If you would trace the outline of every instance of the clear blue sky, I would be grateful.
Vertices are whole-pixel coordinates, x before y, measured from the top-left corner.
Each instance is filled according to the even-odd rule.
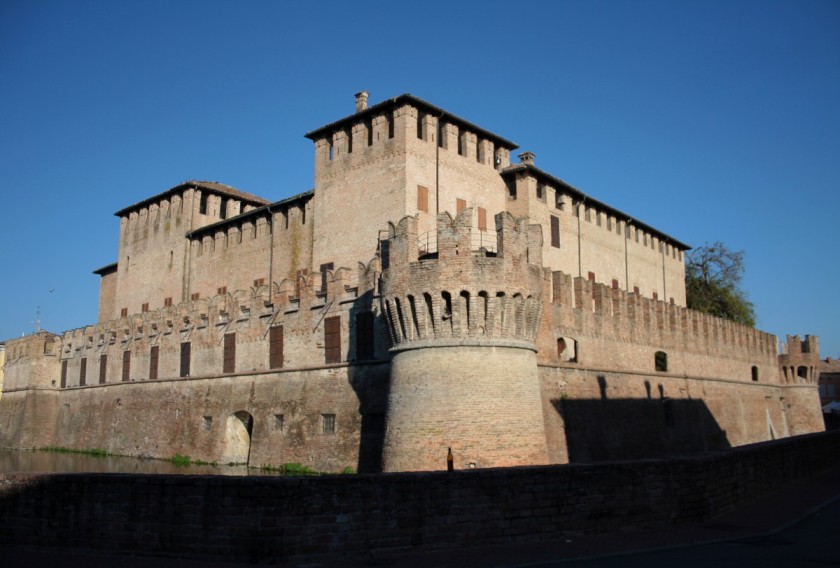
[[[2,182],[0,339],[32,332],[39,305],[42,328],[58,332],[97,321],[98,279],[91,271],[116,260],[118,221],[112,212],[189,179],[217,180],[275,201],[313,186],[312,146],[302,134],[353,112],[353,93],[366,88],[373,103],[408,91],[534,151],[537,165],[592,195],[695,247],[718,239],[748,255],[744,287],[756,307],[760,329],[776,334],[820,335],[823,356],[840,356],[838,225],[840,206],[840,4],[837,0],[687,1],[403,2],[27,1],[5,0],[0,4],[0,170]]]

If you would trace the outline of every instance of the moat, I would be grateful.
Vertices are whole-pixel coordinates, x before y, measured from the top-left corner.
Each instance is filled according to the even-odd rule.
[[[0,473],[117,473],[150,474],[249,476],[282,475],[282,472],[272,472],[244,466],[215,465],[178,465],[169,461],[118,456],[102,456],[39,450],[20,450],[0,449]]]

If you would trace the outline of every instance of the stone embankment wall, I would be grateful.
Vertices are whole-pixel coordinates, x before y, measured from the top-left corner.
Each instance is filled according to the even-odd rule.
[[[657,527],[702,520],[781,484],[840,463],[840,432],[826,432],[680,459],[467,471],[289,478],[110,475],[102,474],[25,475],[6,474],[0,483],[0,546],[77,547],[127,553],[280,561],[294,556],[326,554],[372,554],[378,550],[417,547],[436,548],[552,539],[574,534]]]

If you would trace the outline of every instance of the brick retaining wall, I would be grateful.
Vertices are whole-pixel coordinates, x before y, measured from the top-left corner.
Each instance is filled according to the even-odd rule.
[[[109,474],[70,474],[36,475],[10,474],[0,477],[0,545],[76,547],[133,553],[256,560],[265,557],[280,559],[307,554],[335,553],[352,554],[384,549],[418,547],[441,548],[465,545],[544,540],[560,536],[635,528],[651,528],[701,520],[776,486],[840,462],[840,432],[827,432],[747,446],[700,456],[661,460],[447,472],[284,478],[271,477],[169,476]]]

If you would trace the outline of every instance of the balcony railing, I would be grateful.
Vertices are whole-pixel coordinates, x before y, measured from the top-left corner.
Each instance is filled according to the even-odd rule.
[[[470,251],[477,252],[483,249],[484,251],[493,255],[497,254],[497,233],[493,231],[475,229],[471,229],[470,234]],[[418,236],[418,242],[419,256],[421,257],[438,253],[438,248],[437,231],[429,231]]]

